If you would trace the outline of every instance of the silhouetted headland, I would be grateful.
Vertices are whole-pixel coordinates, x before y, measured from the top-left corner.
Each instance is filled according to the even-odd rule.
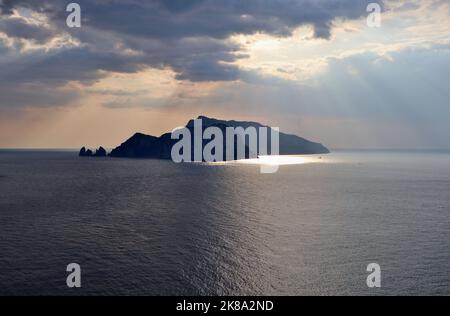
[[[171,138],[171,132],[158,137],[137,133],[119,146],[112,150],[109,156],[119,158],[141,158],[164,159],[171,159],[171,152],[173,145],[179,141]],[[280,132],[279,135],[279,155],[302,155],[325,154],[330,152],[326,147],[319,143],[312,142],[301,137]],[[216,127],[220,129],[225,136],[227,126],[235,128],[240,127],[244,128],[253,127],[259,132],[260,127],[268,127],[256,122],[234,121],[235,120],[228,121],[199,116],[198,119],[202,119],[202,126],[203,132],[209,127]],[[106,156],[106,152],[101,146],[94,155],[92,151],[83,147],[80,151],[80,156],[87,157],[102,157]],[[252,153],[246,143],[245,145],[245,159],[258,157],[258,153]],[[190,120],[186,126],[190,131],[192,144],[194,142],[194,120]],[[267,146],[268,154],[272,154],[270,136],[269,132]],[[224,143],[223,153],[225,162],[226,154],[226,147]],[[235,139],[234,153],[236,153],[237,144],[239,140]],[[209,140],[202,140],[203,149]],[[194,161],[193,145],[191,151],[192,161]],[[236,154],[234,156],[237,160]]]

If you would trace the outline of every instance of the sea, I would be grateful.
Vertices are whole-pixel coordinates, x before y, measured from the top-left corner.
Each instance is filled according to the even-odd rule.
[[[102,158],[79,158],[76,151],[28,150],[0,150],[0,295],[269,295],[450,295],[450,153],[442,151],[335,151],[327,156],[289,157],[274,174],[262,174],[259,162],[216,164],[191,163],[177,164],[170,161]],[[80,265],[81,288],[69,288],[67,267],[71,262]],[[379,266],[380,287],[367,286],[371,274],[370,263]]]

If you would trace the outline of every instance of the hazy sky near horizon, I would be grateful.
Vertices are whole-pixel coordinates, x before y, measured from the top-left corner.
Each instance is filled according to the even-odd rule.
[[[182,125],[199,114],[226,119],[255,120],[336,148],[450,148],[450,0],[375,1],[359,0],[159,0],[149,1],[125,0],[80,0],[82,19],[82,28],[67,28],[65,7],[70,1],[46,0],[0,0],[0,147],[71,148],[83,145],[115,147],[137,131],[157,135]],[[377,1],[383,8],[381,28],[372,28],[367,25],[366,5]]]

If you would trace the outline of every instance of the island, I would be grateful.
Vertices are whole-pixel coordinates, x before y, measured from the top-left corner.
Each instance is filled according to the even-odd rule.
[[[140,133],[135,134],[119,146],[112,150],[108,156],[116,158],[132,158],[171,159],[172,147],[179,141],[176,139],[172,139],[172,132],[157,137]],[[303,155],[326,154],[330,152],[326,147],[319,143],[313,142],[295,135],[292,135],[279,132],[279,155]],[[241,128],[246,129],[250,127],[254,127],[259,135],[260,128],[266,128],[270,131],[273,130],[269,127],[256,122],[240,121],[228,121],[211,118],[204,116],[200,116],[196,119],[202,122],[201,129],[202,133],[211,126],[220,129],[225,134],[228,128]],[[83,147],[80,151],[80,156],[89,157],[103,157],[107,155],[105,150],[101,147],[97,150],[95,154]],[[253,152],[249,149],[248,140],[245,140],[245,158],[257,158],[261,153],[258,145],[258,152]],[[194,138],[195,120],[191,119],[185,126],[190,132],[194,144]],[[269,131],[267,139],[267,154],[272,154],[271,145],[271,135]],[[202,149],[208,144],[209,140],[202,139]],[[224,144],[223,153],[223,160],[227,160],[226,149]],[[194,150],[192,147],[190,155],[194,162]],[[237,143],[235,143],[234,156],[236,160],[237,147]]]

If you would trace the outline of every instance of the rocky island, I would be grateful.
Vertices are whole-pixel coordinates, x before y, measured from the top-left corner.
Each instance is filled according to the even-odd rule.
[[[119,158],[141,158],[164,159],[171,159],[171,155],[172,147],[179,141],[172,138],[172,133],[167,133],[157,137],[140,133],[134,135],[119,146],[112,150],[109,156]],[[279,135],[279,155],[302,155],[325,154],[330,152],[326,147],[319,143],[312,142],[301,137],[280,132]],[[237,128],[241,127],[245,129],[249,127],[254,127],[257,131],[265,127],[271,130],[269,127],[256,122],[236,121],[232,120],[228,121],[205,117],[200,115],[197,120],[202,120],[202,132],[211,127],[215,127],[219,129],[224,133],[228,127]],[[87,150],[83,147],[80,152],[80,156],[98,157],[102,157],[106,156],[106,152],[101,146],[94,155],[93,151]],[[245,148],[245,158],[256,158],[260,154],[258,146],[258,152],[252,152],[249,148],[247,139],[244,144]],[[185,127],[191,132],[192,141],[194,141],[194,120],[190,120]],[[267,146],[268,150],[268,154],[272,154],[270,138],[270,132]],[[226,160],[226,149],[224,145],[223,152],[223,160]],[[208,141],[202,140],[202,149],[206,146]],[[194,162],[194,150],[192,149],[191,156]],[[236,152],[236,143],[234,153]]]
[[[106,151],[103,147],[99,147],[93,154],[93,151],[84,147],[83,146],[80,150],[79,155],[81,157],[106,157],[107,155],[107,153]]]

